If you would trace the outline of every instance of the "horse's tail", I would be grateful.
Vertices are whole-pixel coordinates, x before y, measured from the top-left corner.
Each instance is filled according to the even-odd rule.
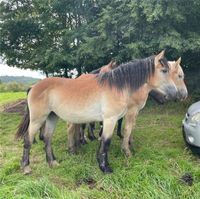
[[[26,110],[22,119],[18,127],[18,129],[15,136],[17,140],[18,139],[23,138],[28,131],[28,129],[30,121],[30,116],[28,104],[27,105]],[[27,96],[28,94],[31,89],[30,87],[27,91]]]

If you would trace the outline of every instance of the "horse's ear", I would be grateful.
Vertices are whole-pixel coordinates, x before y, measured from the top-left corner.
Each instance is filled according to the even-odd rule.
[[[109,68],[113,69],[117,67],[117,66],[116,62],[112,60],[111,63],[111,67]]]
[[[106,65],[108,67],[106,68],[112,69],[113,61],[112,60]]]
[[[160,60],[161,59],[164,57],[165,51],[166,50],[162,50],[157,56]]]
[[[159,64],[159,60],[163,58],[164,58],[165,50],[162,50],[159,54],[155,56],[155,65],[157,66]]]
[[[176,62],[176,68],[179,64],[180,66],[181,60],[181,56]]]

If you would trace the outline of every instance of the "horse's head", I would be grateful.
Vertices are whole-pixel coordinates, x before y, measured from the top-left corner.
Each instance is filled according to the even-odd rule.
[[[108,72],[113,69],[117,67],[117,66],[116,62],[112,61],[111,60],[108,64],[101,67],[99,73]]]
[[[167,60],[164,56],[164,50],[154,57],[154,67],[155,68],[154,75],[152,75],[149,79],[149,84],[152,88],[157,90],[162,93],[165,97],[167,99],[175,99],[177,94],[177,89],[173,80],[172,75],[170,72],[170,67]]]
[[[181,62],[181,58],[180,58],[176,61],[170,61],[168,62],[170,67],[170,73],[175,84],[177,89],[177,97],[175,97],[179,100],[183,100],[186,99],[188,94],[186,86],[184,82],[184,73],[180,64]]]
[[[188,94],[186,86],[184,82],[184,74],[182,68],[180,64],[181,60],[181,58],[180,58],[176,61],[168,61],[169,67],[170,67],[170,71],[169,72],[175,85],[177,89],[177,92],[176,99],[183,101],[182,100],[186,99]],[[164,103],[167,101],[166,96],[162,93],[158,90],[160,89],[155,89],[150,92],[150,96],[159,103],[163,104]]]

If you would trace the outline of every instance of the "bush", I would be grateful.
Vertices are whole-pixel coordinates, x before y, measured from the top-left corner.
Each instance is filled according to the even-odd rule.
[[[6,83],[0,83],[0,92],[15,92],[26,91],[30,85],[26,85],[21,83],[11,82],[13,83],[4,84]]]

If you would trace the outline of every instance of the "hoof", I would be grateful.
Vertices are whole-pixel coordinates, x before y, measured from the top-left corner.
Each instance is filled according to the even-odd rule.
[[[30,167],[29,166],[25,166],[23,169],[23,173],[24,175],[28,175],[31,174],[32,171]]]
[[[112,168],[108,166],[100,166],[100,168],[103,173],[107,173],[108,174],[113,172]]]
[[[53,168],[59,166],[59,164],[56,160],[52,160],[54,161],[49,162],[49,167]]]

